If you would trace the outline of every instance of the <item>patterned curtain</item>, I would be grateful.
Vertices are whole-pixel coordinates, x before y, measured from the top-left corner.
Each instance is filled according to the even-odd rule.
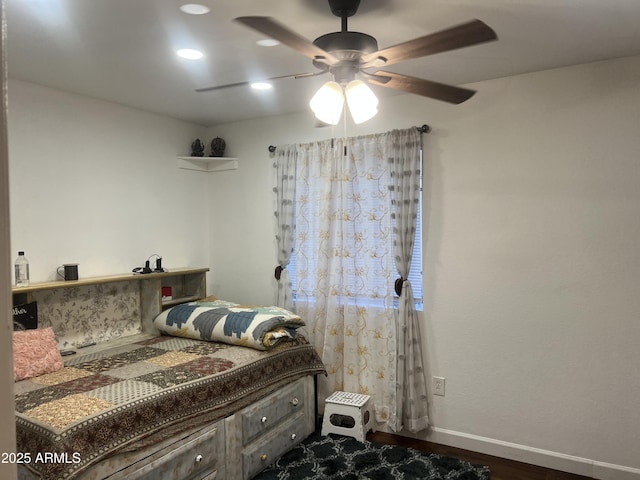
[[[278,289],[276,305],[290,310],[293,309],[292,292],[290,277],[286,268],[289,263],[293,249],[295,228],[294,215],[294,205],[297,147],[289,145],[276,149],[276,157],[273,165],[275,172],[275,184],[274,191],[276,195],[276,203],[274,215],[276,221],[277,265],[275,271],[275,276],[278,283]]]
[[[396,273],[394,253],[389,185],[391,181],[387,150],[388,134],[332,140],[299,146],[296,189],[296,269],[295,273],[296,311],[308,323],[310,340],[319,352],[328,370],[328,377],[319,381],[321,400],[337,390],[371,395],[377,422],[396,425],[396,353],[397,344],[395,315],[393,307],[393,284]]]
[[[411,284],[408,280],[414,244],[419,203],[421,194],[421,159],[420,155],[421,139],[419,132],[415,128],[401,131],[395,130],[389,136],[390,141],[389,160],[392,181],[390,185],[393,212],[392,216],[395,221],[394,231],[395,262],[400,278],[396,280],[396,292],[399,296],[397,315],[398,329],[398,371],[397,375],[398,423],[395,427],[396,432],[404,427],[412,432],[418,432],[428,427],[428,421],[426,380],[422,356],[419,323]]]

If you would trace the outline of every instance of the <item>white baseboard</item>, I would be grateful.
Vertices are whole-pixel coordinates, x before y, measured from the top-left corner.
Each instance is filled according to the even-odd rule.
[[[431,428],[427,440],[432,442],[499,457],[593,478],[600,480],[640,480],[640,469],[596,461],[589,459],[531,447],[479,436],[438,428]]]

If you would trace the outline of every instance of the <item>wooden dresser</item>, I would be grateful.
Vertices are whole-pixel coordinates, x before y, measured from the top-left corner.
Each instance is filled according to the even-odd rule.
[[[312,433],[315,428],[315,405],[314,380],[312,376],[306,376],[265,397],[242,410],[222,420],[187,431],[177,441],[175,437],[151,447],[133,452],[115,455],[92,468],[79,478],[83,480],[149,480],[161,478],[187,480],[249,480]],[[32,476],[20,476],[19,479],[32,479]]]

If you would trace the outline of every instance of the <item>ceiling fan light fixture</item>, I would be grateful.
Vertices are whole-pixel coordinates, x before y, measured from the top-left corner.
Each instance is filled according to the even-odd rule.
[[[377,108],[378,104],[378,99],[370,88],[362,80],[353,80],[346,86],[345,93],[348,107],[355,124],[360,124],[374,117],[378,112]]]
[[[314,95],[308,104],[318,120],[331,125],[338,125],[341,116],[344,104],[344,97],[342,88],[336,81],[329,81],[324,84]]]

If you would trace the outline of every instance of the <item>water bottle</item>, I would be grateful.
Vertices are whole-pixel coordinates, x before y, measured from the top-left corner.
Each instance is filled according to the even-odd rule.
[[[15,283],[16,287],[23,287],[29,285],[29,263],[27,259],[24,255],[24,251],[19,251],[18,256],[15,262]]]

